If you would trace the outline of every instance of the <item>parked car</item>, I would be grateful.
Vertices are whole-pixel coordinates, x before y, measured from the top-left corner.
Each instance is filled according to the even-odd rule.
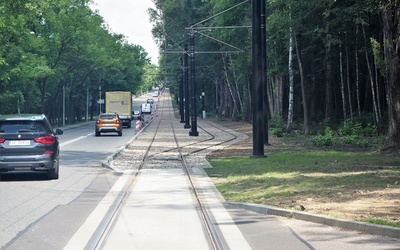
[[[132,119],[134,119],[139,120],[141,116],[142,113],[141,110],[133,110],[132,113]]]
[[[154,99],[150,98],[148,100],[147,98],[147,103],[152,104],[154,103]]]
[[[59,143],[57,135],[63,134],[63,130],[59,129],[53,130],[52,126],[45,115],[24,115],[6,116],[0,117],[0,172],[17,171],[41,171],[46,172],[49,179],[59,179]]]
[[[101,113],[98,118],[95,125],[95,136],[100,136],[102,132],[103,133],[115,132],[120,136],[122,136],[122,123],[117,113]]]

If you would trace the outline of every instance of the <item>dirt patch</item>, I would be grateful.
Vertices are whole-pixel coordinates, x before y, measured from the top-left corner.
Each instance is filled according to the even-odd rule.
[[[398,184],[396,187],[389,186],[385,189],[376,191],[362,190],[355,190],[350,187],[346,190],[338,193],[332,193],[328,192],[325,194],[317,196],[313,195],[293,195],[290,197],[278,197],[264,202],[270,205],[286,208],[292,208],[305,211],[310,213],[326,215],[339,218],[354,220],[362,220],[366,218],[377,218],[388,219],[395,223],[400,221],[400,188]],[[214,122],[238,132],[246,134],[248,139],[211,153],[207,158],[217,158],[252,155],[253,140],[252,137],[252,125],[248,123],[227,121],[214,121]],[[265,153],[266,155],[278,152],[285,152],[303,151],[313,149],[317,149],[309,142],[301,138],[289,138],[285,137],[281,138],[269,134],[269,145],[265,147]]]

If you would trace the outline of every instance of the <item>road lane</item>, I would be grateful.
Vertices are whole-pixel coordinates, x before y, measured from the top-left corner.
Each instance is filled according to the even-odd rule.
[[[116,175],[112,170],[101,167],[101,162],[116,150],[127,143],[136,133],[134,128],[123,128],[123,136],[111,135],[106,134],[99,137],[94,137],[94,121],[72,129],[65,129],[64,134],[59,136],[60,142],[60,180],[46,180],[45,175],[40,173],[10,173],[2,174],[2,180],[0,184],[0,231],[0,248],[7,246],[7,249],[16,249],[21,246],[38,243],[43,241],[48,242],[40,249],[45,249],[47,244],[49,249],[57,249],[67,242],[62,240],[67,235],[72,235],[84,221],[82,215],[90,213],[101,199],[107,192],[104,188],[109,189],[116,180]],[[68,216],[73,207],[77,207],[77,204],[83,204],[79,210],[79,214],[72,216]],[[30,237],[41,232],[45,237],[38,235],[37,239]],[[56,227],[49,231],[50,224]],[[89,198],[82,202],[82,197]],[[103,183],[103,185],[96,185],[96,183]],[[48,240],[53,238],[56,240]]]
[[[120,174],[110,169],[102,167],[102,163],[107,157],[130,141],[136,134],[135,126],[129,129],[124,127],[122,136],[111,134],[103,134],[98,137],[94,136],[95,121],[75,126],[64,127],[64,134],[59,136],[60,146],[60,179],[48,181],[42,173],[4,173],[0,182],[0,242],[0,249],[35,249],[38,245],[42,249],[59,249],[64,246],[113,185],[118,178]],[[147,101],[147,95],[135,100],[136,105]]]

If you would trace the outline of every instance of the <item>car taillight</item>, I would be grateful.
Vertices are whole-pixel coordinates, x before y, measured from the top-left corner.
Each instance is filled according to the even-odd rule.
[[[116,120],[116,124],[117,122],[119,125],[120,121],[121,120]]]
[[[45,154],[53,154],[54,152],[55,151],[48,150],[43,153]]]
[[[4,143],[5,142],[5,138],[0,138],[0,143]]]
[[[34,141],[38,143],[46,144],[47,145],[53,144],[57,141],[56,140],[52,135],[48,135],[46,136],[34,138]]]

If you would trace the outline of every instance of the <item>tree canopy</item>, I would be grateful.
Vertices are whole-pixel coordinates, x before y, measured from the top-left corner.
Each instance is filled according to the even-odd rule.
[[[359,0],[266,0],[267,85],[265,94],[269,102],[269,118],[272,122],[281,121],[288,123],[286,127],[289,133],[294,127],[308,133],[317,133],[307,126],[316,127],[322,124],[332,126],[340,124],[348,120],[360,122],[365,125],[374,124],[381,133],[388,133],[386,147],[397,147],[400,143],[400,103],[399,59],[399,1]],[[189,30],[195,31],[196,67],[196,84],[204,87],[206,99],[206,112],[224,117],[251,121],[251,88],[252,84],[251,63],[251,2],[244,0],[190,0],[186,1],[168,0],[154,0],[156,8],[150,11],[154,25],[153,33],[164,52],[160,60],[160,65],[165,78],[173,90],[178,91],[176,78],[170,79],[179,67],[184,45],[189,43]]]
[[[44,113],[49,116],[53,123],[61,123],[63,111],[63,94],[65,98],[67,123],[72,123],[85,117],[87,107],[87,96],[89,99],[90,115],[99,112],[97,102],[100,97],[99,90],[100,85],[103,92],[117,90],[130,91],[135,94],[146,91],[157,81],[157,76],[143,47],[128,43],[123,35],[111,32],[101,16],[90,8],[90,0],[34,0],[30,1],[17,0],[13,1],[0,1],[0,114],[18,113]],[[145,76],[151,73],[155,76],[150,78]]]

